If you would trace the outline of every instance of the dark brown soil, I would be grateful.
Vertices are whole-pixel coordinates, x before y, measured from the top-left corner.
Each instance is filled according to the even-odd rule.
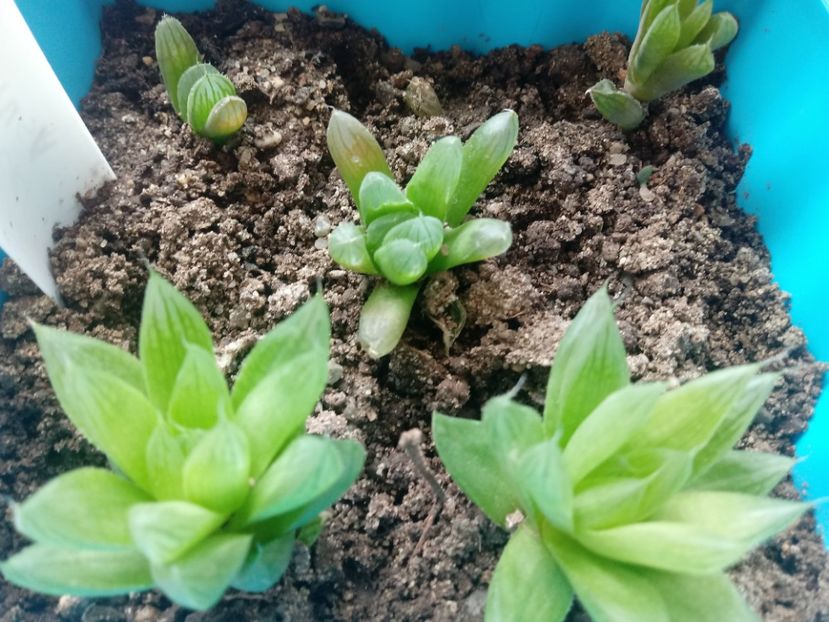
[[[547,367],[567,323],[588,295],[608,280],[636,378],[691,378],[713,368],[763,359],[787,350],[791,366],[810,362],[802,333],[789,322],[787,296],[770,281],[769,256],[751,218],[735,207],[735,190],[750,150],[734,151],[722,132],[728,106],[717,89],[721,72],[651,106],[651,117],[629,137],[598,118],[583,94],[601,76],[618,76],[626,55],[626,40],[612,34],[552,50],[510,47],[477,59],[459,50],[407,58],[376,35],[337,18],[270,13],[236,2],[200,16],[183,17],[205,55],[238,84],[251,112],[240,141],[221,150],[189,134],[167,104],[153,60],[152,30],[158,14],[125,2],[105,11],[104,54],[82,113],[119,178],[89,204],[78,225],[58,233],[52,264],[67,307],[59,310],[7,264],[0,284],[14,295],[4,306],[0,326],[0,494],[21,500],[47,479],[70,468],[103,461],[71,428],[54,399],[24,317],[102,338],[134,351],[147,259],[189,296],[209,320],[229,376],[257,337],[298,306],[321,278],[334,321],[331,382],[310,424],[311,431],[361,439],[369,449],[365,473],[340,504],[314,549],[298,548],[292,567],[277,588],[259,596],[230,592],[216,609],[204,615],[178,610],[157,592],[97,601],[41,597],[0,582],[0,621],[68,620],[99,621],[391,620],[480,621],[487,583],[506,537],[454,488],[428,443],[423,448],[449,498],[420,552],[413,554],[435,499],[397,444],[401,432],[418,426],[428,435],[431,410],[476,418],[481,403],[529,375],[520,399],[540,405]],[[349,110],[375,130],[400,181],[407,179],[432,139],[452,132],[465,137],[482,121],[507,106],[519,112],[521,131],[517,150],[479,204],[478,213],[508,219],[516,232],[513,248],[500,259],[456,271],[419,304],[405,340],[389,358],[375,363],[362,353],[355,340],[358,313],[369,282],[332,264],[319,234],[354,214],[351,200],[324,147],[329,105]],[[811,515],[733,570],[740,587],[767,621],[790,622],[829,620],[829,564]],[[744,442],[747,446],[789,453],[807,422],[820,387],[817,375],[801,371],[787,375]],[[403,92],[413,75],[432,81],[445,116],[419,119],[404,105]],[[455,295],[468,309],[467,326],[447,357],[439,330],[425,312],[440,313]],[[6,519],[0,525],[0,558],[25,544]],[[657,168],[647,187],[640,187],[635,175],[647,164]],[[792,498],[796,490],[787,482],[776,493]]]

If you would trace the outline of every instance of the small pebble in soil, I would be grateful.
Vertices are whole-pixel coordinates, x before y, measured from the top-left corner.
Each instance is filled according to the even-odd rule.
[[[409,109],[417,116],[422,117],[440,116],[443,112],[442,106],[436,93],[430,82],[423,78],[416,76],[412,78],[407,87],[404,96],[404,100]]]
[[[608,163],[612,166],[621,166],[627,163],[627,155],[620,153],[611,153],[608,158]]]
[[[328,217],[324,215],[319,215],[314,222],[314,233],[317,238],[324,238],[330,233],[331,229],[331,225],[330,221]]]

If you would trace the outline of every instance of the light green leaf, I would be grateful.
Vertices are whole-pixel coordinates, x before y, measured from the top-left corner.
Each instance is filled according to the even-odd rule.
[[[290,563],[295,544],[295,538],[292,533],[264,544],[254,543],[252,550],[245,564],[231,585],[235,588],[248,592],[264,592],[274,586],[282,576]]]
[[[562,454],[556,437],[533,446],[522,453],[518,463],[518,472],[520,476],[518,484],[524,494],[534,505],[555,527],[568,532],[573,530],[573,493],[572,484],[568,478]]]
[[[442,222],[446,219],[448,207],[459,180],[463,157],[461,141],[456,137],[444,137],[433,143],[429,150],[420,163],[406,187],[406,195],[415,206],[426,215],[436,217]]]
[[[227,95],[214,104],[202,130],[202,134],[220,145],[241,129],[247,118],[247,105],[243,99],[235,95]]]
[[[414,218],[407,219],[393,227],[388,231],[383,241],[384,246],[395,240],[401,239],[413,242],[422,250],[426,257],[427,261],[432,259],[440,250],[444,235],[442,222],[434,217],[421,215]]]
[[[643,2],[642,13],[642,22],[640,23],[639,34],[644,35],[649,29],[651,25],[658,15],[669,5],[676,4],[677,0],[649,0]],[[695,0],[681,0],[684,2],[697,1]]]
[[[688,16],[683,16],[681,34],[676,49],[682,49],[693,43],[696,38],[708,23],[712,15],[713,4],[713,0],[705,0],[700,4],[695,6]],[[697,0],[694,0],[695,5]]]
[[[708,44],[695,44],[674,53],[667,57],[646,81],[642,83],[626,83],[626,89],[635,97],[641,101],[647,102],[656,99],[712,72],[715,66],[715,60]]]
[[[239,534],[218,534],[207,539],[181,557],[174,563],[167,565],[156,564],[152,566],[152,576],[159,588],[172,600],[181,606],[200,611],[208,609],[217,603],[241,569],[247,557],[251,542],[251,536]]]
[[[186,355],[178,374],[170,399],[168,414],[170,420],[182,426],[193,428],[211,428],[221,415],[227,417],[232,415],[229,393],[225,379],[218,367],[213,354],[197,346],[188,345]]]
[[[183,494],[182,473],[186,456],[189,451],[190,443],[194,440],[187,435],[181,434],[177,435],[172,432],[166,423],[161,422],[156,427],[149,439],[146,450],[146,460],[148,476],[148,486],[154,497],[159,500],[183,498]],[[191,432],[194,437],[202,432]]]
[[[359,193],[359,208],[363,224],[368,225],[378,218],[388,214],[402,211],[416,213],[415,208],[401,190],[392,177],[381,172],[372,171],[367,173],[361,183]]]
[[[506,517],[519,507],[519,501],[507,475],[499,467],[499,461],[492,448],[488,432],[479,421],[450,417],[434,412],[432,420],[432,433],[437,451],[447,471],[458,486],[488,517],[499,525],[504,526]]]
[[[419,245],[407,239],[397,239],[384,242],[374,254],[374,260],[381,274],[392,283],[399,286],[404,286],[412,284],[424,276],[428,265],[427,257]]]
[[[588,299],[569,326],[558,347],[548,380],[544,414],[546,435],[551,436],[556,430],[561,430],[565,444],[584,420],[608,395],[630,384],[624,345],[613,315],[612,304],[607,289],[603,287]]]
[[[726,575],[720,573],[704,576],[696,576],[655,571],[643,571],[644,577],[653,584],[662,595],[669,610],[671,622],[761,622],[760,617],[752,611]]]
[[[148,496],[129,482],[105,469],[87,467],[74,470],[54,478],[19,505],[14,506],[14,521],[16,529],[31,540],[50,545],[105,550],[133,549],[127,522],[127,511],[136,504],[149,500]]]
[[[0,564],[0,570],[7,582],[35,591],[55,596],[72,595],[83,597],[95,597],[112,596],[150,589],[153,585],[147,561],[140,553],[133,551],[105,551],[58,547],[45,544],[33,544]]]
[[[690,16],[693,11],[697,6],[698,0],[676,0],[679,9],[679,13],[682,20],[684,20]]]
[[[401,211],[387,214],[376,219],[366,228],[366,245],[369,253],[373,253],[379,248],[388,232],[397,225],[409,219],[415,218],[417,214],[414,212]]]
[[[628,68],[627,81],[632,84],[643,84],[676,48],[681,32],[681,24],[678,7],[674,4],[664,8],[655,18],[641,40],[635,54],[631,56]]]
[[[594,622],[671,622],[665,601],[652,583],[644,577],[639,570],[592,553],[573,540],[548,526],[544,526],[542,538],[567,578],[581,604]]]
[[[143,503],[135,505],[129,510],[129,529],[136,546],[153,564],[164,564],[172,562],[221,526],[225,519],[224,515],[215,513],[198,505],[184,501],[162,501],[164,502]]]
[[[393,177],[380,146],[368,130],[354,117],[342,111],[334,110],[329,121],[326,137],[328,149],[338,169],[353,197],[356,205],[360,208],[360,188],[366,174],[373,171],[381,173],[389,178]]]
[[[496,219],[481,218],[470,220],[444,234],[444,247],[432,260],[427,271],[431,274],[448,270],[456,266],[480,261],[494,257],[507,251],[512,243],[512,231],[509,223]]]
[[[377,274],[377,270],[373,263],[366,244],[366,233],[363,227],[350,222],[341,222],[332,232],[329,237],[328,244],[329,252],[332,259],[341,266],[349,270],[364,274]]]
[[[166,412],[178,373],[186,356],[189,343],[213,354],[211,335],[202,317],[193,305],[169,283],[155,272],[151,270],[145,293],[139,337],[139,353],[144,370],[149,397],[161,412]]]
[[[635,98],[625,91],[617,88],[611,80],[603,79],[588,91],[595,106],[605,119],[618,126],[624,131],[632,131],[640,125],[646,116],[644,108]]]
[[[178,82],[177,89],[177,100],[182,102],[182,107],[186,108],[190,92],[197,81],[201,78],[209,73],[217,74],[220,73],[215,67],[207,63],[198,63],[187,68],[181,76]]]
[[[410,286],[402,287],[384,283],[380,283],[374,289],[369,296],[361,311],[359,326],[359,339],[361,344],[372,358],[379,358],[391,352],[401,339],[407,325],[411,311],[422,283],[416,283]]]
[[[199,62],[199,53],[195,43],[190,35],[178,20],[170,16],[164,16],[158,24],[155,31],[155,43],[156,55],[163,81],[172,105],[176,112],[181,114],[186,106],[186,100],[182,101],[177,97],[179,80],[188,68]]]
[[[248,437],[240,426],[228,421],[222,421],[206,433],[191,451],[184,464],[182,474],[182,483],[185,496],[189,500],[221,514],[232,512],[242,504],[250,492],[251,462],[251,450]]]
[[[201,135],[206,135],[206,126],[209,118],[214,108],[221,100],[236,95],[235,87],[229,79],[220,73],[207,73],[196,81],[190,90],[187,101],[187,120],[194,132]]]
[[[694,489],[742,493],[765,496],[783,479],[796,463],[795,459],[780,455],[760,452],[738,451],[730,451],[692,481],[689,487]]]
[[[476,200],[510,156],[517,141],[519,125],[516,113],[511,110],[504,110],[484,122],[463,145],[461,171],[447,210],[446,222],[453,227],[459,226]]]
[[[523,523],[510,538],[497,564],[488,591],[484,622],[561,622],[565,619],[573,601],[573,591],[558,565],[536,533]]]
[[[529,448],[544,441],[541,417],[534,409],[516,402],[506,396],[500,396],[487,401],[482,410],[482,424],[489,436],[492,450],[498,460],[503,472],[512,478],[514,486],[518,485],[516,466],[518,458]]]
[[[593,410],[575,431],[566,446],[563,455],[567,471],[574,485],[585,476],[619,450],[645,423],[656,401],[664,392],[666,388],[663,383],[649,383],[626,386],[612,393]]]
[[[738,22],[732,14],[727,12],[720,12],[713,15],[704,29],[700,32],[694,43],[703,44],[707,43],[713,52],[731,43],[738,33],[739,27]]]

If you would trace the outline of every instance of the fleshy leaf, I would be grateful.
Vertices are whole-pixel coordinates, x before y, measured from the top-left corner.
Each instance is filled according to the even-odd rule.
[[[132,549],[133,545],[128,528],[127,515],[130,508],[149,499],[146,494],[124,479],[105,469],[87,467],[74,470],[54,478],[19,505],[14,507],[14,520],[16,529],[22,534],[35,541],[50,545],[105,550]]]
[[[368,130],[354,117],[342,111],[334,110],[328,124],[326,137],[328,149],[341,175],[352,195],[356,205],[360,208],[360,187],[367,173],[375,171],[393,178],[380,146]]]
[[[604,79],[595,85],[588,91],[595,106],[605,119],[618,126],[624,131],[631,131],[637,128],[645,118],[645,111],[642,105],[631,95],[625,91],[617,88],[610,80]]]
[[[704,576],[694,576],[686,574],[677,574],[654,571],[643,571],[644,577],[654,585],[662,595],[668,608],[671,622],[761,622],[759,616],[753,612],[726,575],[720,573]]]
[[[359,326],[359,341],[372,358],[379,358],[391,352],[400,340],[404,332],[421,284],[417,283],[404,287],[381,283],[376,286],[369,296],[361,311]]]
[[[359,191],[359,209],[363,224],[367,226],[379,217],[400,211],[416,213],[415,208],[391,176],[381,172],[371,171],[366,174],[361,183]]]
[[[409,285],[419,280],[425,274],[428,264],[427,256],[419,245],[407,239],[397,239],[395,240],[385,240],[378,250],[374,253],[374,261],[383,276],[395,285],[402,286]]]
[[[219,73],[212,73],[208,72],[196,81],[190,90],[187,102],[187,120],[195,133],[206,136],[205,129],[209,117],[215,106],[224,98],[236,95],[235,87],[227,77]]]
[[[148,476],[148,486],[154,497],[159,500],[183,498],[182,469],[189,449],[187,439],[182,435],[175,435],[165,422],[160,422],[153,431],[146,448],[146,460]]]
[[[439,219],[429,216],[420,215],[414,218],[408,219],[396,225],[387,232],[383,242],[383,246],[392,241],[400,239],[413,242],[422,250],[427,260],[431,260],[440,250],[444,235],[443,224]]]
[[[251,536],[239,534],[219,534],[205,540],[173,563],[168,565],[157,564],[152,566],[152,577],[160,589],[172,600],[181,606],[200,611],[206,610],[217,603],[243,566],[251,545]]]
[[[33,544],[0,564],[0,569],[6,581],[31,590],[56,596],[71,595],[83,597],[95,597],[112,596],[150,589],[153,585],[147,560],[137,551],[105,551],[58,547],[45,544]]]
[[[549,437],[560,428],[563,434],[562,440],[565,444],[584,420],[608,395],[630,384],[624,345],[613,315],[612,303],[604,286],[586,302],[569,326],[558,347],[547,384],[544,415],[546,432]]]
[[[192,428],[211,428],[221,416],[230,416],[232,412],[229,393],[225,379],[218,367],[213,354],[197,346],[188,345],[186,355],[173,388],[168,410],[169,419],[182,426]]]
[[[484,622],[561,622],[565,619],[573,601],[573,589],[537,534],[524,523],[510,538],[497,564],[488,591]]]
[[[516,470],[518,458],[529,448],[544,441],[542,422],[540,415],[532,408],[518,403],[506,396],[501,396],[488,400],[482,410],[482,424],[489,436],[493,453],[499,461],[502,472],[511,478],[514,489],[518,487],[520,479]]]
[[[489,435],[480,421],[449,417],[435,412],[432,419],[432,433],[439,456],[449,474],[458,486],[488,517],[499,525],[504,526],[506,517],[519,507],[519,502],[506,474],[500,471],[498,458],[491,445]]]
[[[406,187],[406,194],[410,201],[421,211],[425,214],[436,218],[443,222],[446,217],[449,204],[458,182],[462,164],[462,143],[457,137],[444,137],[434,143],[421,161]]]
[[[732,14],[727,12],[720,12],[713,15],[704,29],[700,32],[695,41],[700,44],[707,43],[713,52],[731,43],[738,33],[739,27],[738,22]]]
[[[457,184],[449,202],[446,218],[446,222],[453,227],[459,226],[476,200],[508,159],[516,144],[519,129],[518,116],[511,110],[504,110],[484,122],[463,145],[461,170]]]
[[[133,506],[129,512],[129,529],[136,546],[154,564],[164,564],[172,562],[192,547],[204,539],[224,522],[225,516],[185,501],[162,501],[164,502],[142,503]]]
[[[144,299],[139,337],[139,350],[141,362],[144,368],[148,394],[151,400],[162,412],[166,412],[176,379],[187,353],[188,343],[197,346],[213,354],[211,335],[203,319],[191,302],[154,271],[150,271]]]
[[[548,520],[557,528],[568,532],[573,529],[573,488],[567,474],[562,454],[556,437],[535,445],[526,451],[519,458],[518,470],[520,474],[519,485],[524,494],[544,516]]]
[[[204,136],[220,144],[240,130],[247,118],[247,105],[243,99],[235,95],[229,95],[222,98],[213,105],[202,130]]]
[[[177,97],[185,109],[188,100],[189,94],[192,88],[199,79],[209,73],[219,74],[218,69],[207,63],[199,63],[189,67],[181,76],[178,82],[177,89]]]
[[[674,4],[666,7],[657,15],[646,32],[637,49],[630,59],[627,78],[631,83],[642,84],[652,75],[657,68],[675,49],[681,34],[681,24],[678,6]]]
[[[230,512],[238,508],[245,500],[250,490],[251,462],[251,450],[248,437],[241,427],[229,421],[222,421],[206,433],[191,451],[184,464],[182,474],[183,489],[187,499],[221,514]]]
[[[626,89],[635,97],[641,101],[647,102],[658,98],[712,72],[715,66],[715,61],[710,48],[707,43],[693,45],[673,53],[665,59],[644,84],[626,83]]]
[[[796,463],[795,459],[777,454],[743,451],[730,451],[692,481],[689,487],[694,489],[743,493],[763,496],[767,494],[783,479]]]
[[[512,243],[512,231],[509,223],[496,219],[482,218],[468,221],[446,233],[444,237],[444,249],[434,257],[429,266],[429,274],[448,270],[456,266],[480,261],[500,255],[507,251]]]
[[[571,480],[575,484],[620,449],[644,424],[656,401],[664,393],[666,386],[661,383],[630,385],[612,393],[593,410],[575,431],[566,446],[563,454],[566,467]]]
[[[231,584],[234,588],[248,592],[265,592],[279,581],[290,563],[296,539],[292,533],[262,545],[255,543],[244,566]]]
[[[705,0],[700,4],[695,6],[689,15],[682,20],[681,33],[676,49],[682,49],[693,43],[696,38],[708,23],[712,15],[713,4],[713,0]]]
[[[366,229],[366,245],[369,253],[373,253],[379,248],[388,232],[397,225],[405,221],[417,217],[416,212],[398,211],[381,216],[374,220]]]
[[[346,269],[365,274],[377,274],[377,270],[373,263],[366,244],[366,234],[363,227],[350,222],[341,222],[332,232],[329,237],[328,246],[331,258],[338,264]]]
[[[188,68],[199,63],[199,53],[195,43],[192,38],[183,26],[177,19],[170,16],[164,16],[157,25],[155,32],[155,43],[156,55],[163,81],[172,105],[176,112],[181,114],[186,106],[186,101],[180,101],[177,96],[179,80]]]

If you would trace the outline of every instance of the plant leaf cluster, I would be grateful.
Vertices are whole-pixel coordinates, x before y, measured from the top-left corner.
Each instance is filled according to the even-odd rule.
[[[630,383],[622,339],[614,320],[610,298],[603,288],[584,305],[561,340],[549,378],[543,415],[503,395],[485,403],[480,422],[434,414],[433,433],[439,455],[456,483],[493,521],[503,526],[514,521],[518,510],[523,517],[498,562],[489,588],[486,621],[563,621],[575,597],[596,622],[681,622],[758,620],[723,572],[750,550],[790,524],[809,506],[766,496],[791,468],[794,460],[776,454],[732,450],[771,391],[779,375],[760,372],[760,365],[746,365],[713,372],[671,390],[665,383]]]
[[[241,128],[247,117],[247,108],[244,100],[237,96],[234,84],[210,64],[201,62],[201,57],[195,43],[180,21],[166,14],[158,24],[155,31],[156,54],[163,81],[173,108],[195,133],[218,143],[223,143]]]
[[[729,44],[738,33],[738,22],[729,12],[713,13],[713,0],[705,0],[698,4],[698,0],[643,0],[638,31],[629,55],[624,89],[619,89],[609,80],[602,80],[588,91],[597,108],[606,119],[626,130],[635,129],[646,116],[641,102],[649,102],[711,73],[715,66],[714,51]]]
[[[393,349],[404,331],[411,309],[424,277],[460,265],[479,261],[502,254],[512,245],[511,225],[501,220],[485,218],[464,220],[475,201],[507,160],[517,141],[518,117],[512,110],[505,110],[482,124],[464,144],[456,137],[445,137],[434,142],[404,189],[398,187],[378,142],[359,121],[347,113],[334,110],[327,131],[328,147],[334,161],[352,195],[360,216],[360,223],[342,222],[329,236],[329,250],[332,258],[343,267],[363,274],[378,275],[386,279],[371,294],[362,312],[360,323],[360,339],[373,357],[383,356]]]
[[[266,590],[278,581],[290,561],[295,540],[319,529],[319,514],[338,499],[357,477],[365,457],[359,443],[304,434],[305,422],[326,385],[330,330],[327,307],[319,294],[261,339],[244,360],[231,392],[217,366],[209,330],[194,306],[154,272],[146,289],[139,339],[139,358],[99,340],[38,325],[34,326],[46,369],[60,404],[76,428],[109,459],[114,469],[83,467],[56,477],[14,509],[15,526],[34,543],[0,565],[6,581],[53,595],[108,596],[157,587],[178,604],[197,610],[209,609],[229,587],[256,592]]]

